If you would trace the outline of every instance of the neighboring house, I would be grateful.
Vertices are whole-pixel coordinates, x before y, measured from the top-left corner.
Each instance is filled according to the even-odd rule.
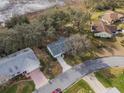
[[[50,44],[48,44],[47,48],[53,57],[56,58],[61,65],[63,69],[63,72],[71,68],[72,67],[67,64],[66,63],[63,58],[64,56],[63,57],[64,53],[66,53],[68,51],[66,47],[65,46],[65,41],[66,39],[62,37],[59,39],[59,40]]]
[[[116,22],[117,21],[123,21],[124,23],[124,14],[119,13],[112,11],[108,11],[102,16],[101,20],[102,18],[102,21],[107,23],[108,24],[112,24]]]
[[[109,38],[113,37],[116,33],[117,31],[117,27],[112,25],[107,25],[103,22],[102,21],[98,21],[98,22],[93,23],[91,27],[91,30],[94,34],[94,36],[99,37],[105,38]]]
[[[67,52],[66,48],[65,47],[65,38],[63,37],[62,36],[59,40],[50,44],[49,43],[47,47],[49,51],[54,58],[56,58],[63,55],[66,51]]]
[[[40,68],[40,63],[39,61],[32,50],[29,48],[25,48],[27,49],[24,49],[20,51],[10,55],[4,58],[0,59],[0,85],[7,82],[9,80],[19,75],[24,74],[22,75],[27,75],[31,73],[33,71],[39,68]]]

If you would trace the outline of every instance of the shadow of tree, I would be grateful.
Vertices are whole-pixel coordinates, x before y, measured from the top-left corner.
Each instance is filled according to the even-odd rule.
[[[95,43],[95,47],[96,47],[95,51],[100,54],[104,54],[105,51],[109,52],[111,55],[114,55],[114,50],[118,50],[118,48],[115,44],[116,41],[117,43],[117,39],[116,38],[108,39],[103,39],[99,38],[101,39],[97,40],[97,43]]]
[[[81,76],[86,75],[90,73],[95,72],[101,69],[105,68],[109,68],[110,66],[104,63],[103,62],[101,59],[96,59],[94,60],[89,60],[84,62],[86,63],[82,64],[81,64],[75,67],[75,70],[79,72],[81,74],[83,75]]]

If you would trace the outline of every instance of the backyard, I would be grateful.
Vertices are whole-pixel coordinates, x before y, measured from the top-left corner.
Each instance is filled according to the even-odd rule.
[[[118,90],[122,93],[124,93],[124,68],[112,68],[103,70],[100,71],[95,73],[95,74],[97,78],[106,88],[115,87],[118,89],[120,89]]]
[[[94,93],[94,92],[86,82],[82,80],[79,81],[64,91],[64,93]]]

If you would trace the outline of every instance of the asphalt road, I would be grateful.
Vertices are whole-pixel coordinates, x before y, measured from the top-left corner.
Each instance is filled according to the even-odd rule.
[[[53,93],[51,92],[57,88],[61,88],[63,90],[67,88],[75,82],[88,74],[99,70],[104,68],[113,67],[124,67],[124,57],[118,56],[112,56],[114,57],[109,57],[101,58],[93,60],[89,60],[84,63],[80,64],[76,66],[61,74],[52,80],[50,81],[53,83],[49,83],[35,91],[32,93]]]

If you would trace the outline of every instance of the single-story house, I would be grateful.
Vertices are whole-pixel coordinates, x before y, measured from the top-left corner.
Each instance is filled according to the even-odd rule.
[[[64,72],[69,69],[71,68],[71,66],[67,64],[64,60],[64,55],[63,57],[64,53],[65,53],[69,50],[67,49],[65,43],[66,45],[65,41],[66,43],[66,39],[63,37],[62,36],[59,40],[54,42],[50,44],[48,44],[47,48],[52,56],[57,59],[59,63],[62,67],[63,68],[63,72]]]
[[[113,37],[116,33],[117,31],[117,27],[113,25],[108,25],[105,23],[101,21],[99,21],[94,23],[93,23],[91,27],[91,31],[93,32],[95,37],[109,38]]]
[[[67,52],[66,48],[65,47],[65,38],[64,37],[60,37],[59,40],[54,42],[50,44],[48,44],[47,48],[53,57],[56,58],[62,55],[66,52]]]
[[[24,75],[29,74],[33,71],[39,68],[40,68],[40,63],[39,61],[32,50],[33,49],[27,48],[25,49],[24,49],[15,53],[12,54],[8,56],[1,59],[0,60],[0,85],[7,82],[9,80],[17,76],[22,74]]]
[[[108,24],[113,24],[115,22],[121,20],[119,21],[124,21],[124,14],[112,11],[108,11],[101,17],[103,18],[101,18],[103,22],[106,22]]]

